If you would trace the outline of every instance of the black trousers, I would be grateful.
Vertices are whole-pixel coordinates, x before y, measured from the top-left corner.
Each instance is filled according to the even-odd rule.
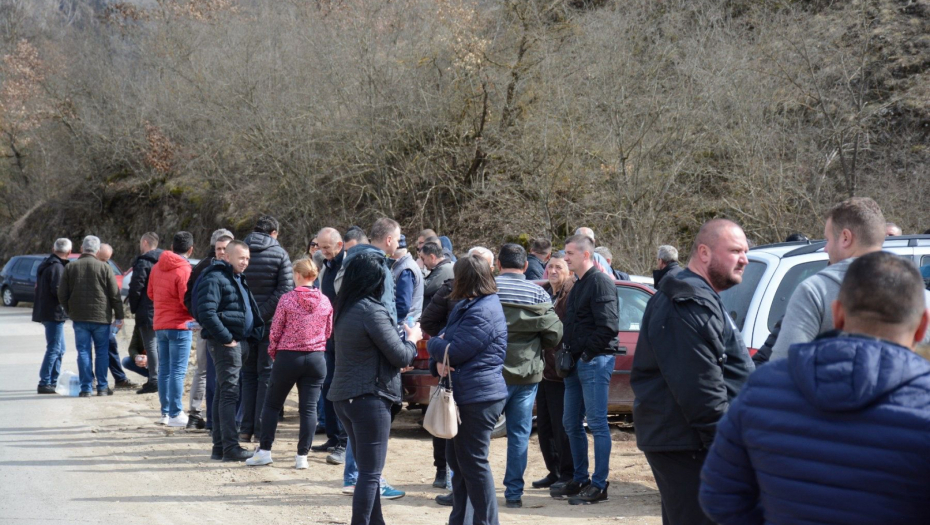
[[[566,482],[573,479],[574,465],[569,442],[563,426],[562,418],[564,410],[564,399],[565,387],[562,381],[549,381],[544,379],[539,384],[536,395],[537,413],[537,426],[539,443],[543,459],[550,476]]]
[[[237,404],[239,400],[239,381],[242,364],[247,352],[247,346],[241,343],[234,347],[227,347],[218,343],[207,345],[213,359],[216,375],[216,389],[213,399],[212,413],[213,419],[212,435],[214,448],[222,448],[224,452],[233,450],[239,447],[238,436],[236,425]]]
[[[506,398],[498,401],[458,405],[461,419],[458,434],[452,439],[447,441],[446,459],[454,474],[452,478],[453,492],[453,507],[449,520],[449,525],[464,525],[466,502],[470,499],[474,509],[473,525],[498,525],[498,508],[493,477],[488,458],[492,431],[503,410]]]
[[[248,347],[248,354],[242,365],[242,394],[241,404],[242,416],[240,433],[255,435],[261,435],[261,414],[271,374],[272,362],[267,352],[269,343],[267,330],[261,343],[239,343]]]
[[[334,402],[336,411],[352,445],[352,449],[358,469],[358,476],[353,496],[351,525],[384,525],[380,499],[380,479],[386,458],[391,422],[391,401],[376,395],[369,394],[348,400]]]
[[[260,441],[260,449],[271,450],[278,422],[278,416],[290,391],[296,383],[299,397],[299,436],[297,450],[298,455],[308,455],[317,424],[317,406],[326,374],[326,363],[322,352],[307,352],[279,350],[276,355],[262,413],[262,421]]]
[[[699,503],[700,474],[707,451],[686,451],[648,452],[644,453],[654,475],[661,496],[663,525],[713,525],[713,521],[706,517]]]
[[[340,421],[336,412],[333,402],[329,401],[327,396],[333,377],[335,366],[335,353],[332,344],[332,338],[327,343],[327,349],[324,356],[326,361],[326,377],[322,389],[323,403],[323,407],[326,424],[326,434],[329,441],[334,441],[344,448],[347,446],[347,434]]]
[[[447,469],[446,450],[446,444],[448,440],[441,438],[434,437],[432,439],[434,465],[438,471]]]

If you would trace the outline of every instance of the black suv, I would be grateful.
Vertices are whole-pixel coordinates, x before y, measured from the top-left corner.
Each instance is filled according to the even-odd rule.
[[[38,266],[48,255],[24,255],[12,257],[0,271],[0,292],[4,306],[16,306],[19,301],[34,302]]]

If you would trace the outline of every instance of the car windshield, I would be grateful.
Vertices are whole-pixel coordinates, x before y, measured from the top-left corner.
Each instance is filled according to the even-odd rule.
[[[760,280],[766,269],[767,263],[760,261],[751,260],[744,271],[741,284],[733,287],[720,293],[721,298],[727,311],[730,315],[739,330],[743,329],[749,307]]]

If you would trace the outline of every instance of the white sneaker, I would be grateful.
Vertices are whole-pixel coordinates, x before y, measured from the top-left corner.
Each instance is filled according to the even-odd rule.
[[[169,419],[169,415],[165,414],[161,416],[161,419],[155,424],[162,425],[168,425]]]
[[[299,455],[299,454],[295,456],[295,469],[301,470],[309,468],[308,459],[308,455]]]
[[[177,416],[168,418],[166,424],[170,427],[186,427],[190,418],[184,413],[182,412]]]
[[[251,458],[246,459],[245,463],[249,466],[257,466],[268,465],[274,462],[273,461],[270,452],[271,451],[259,449],[255,453]]]
[[[341,491],[342,494],[347,495],[354,495],[355,486],[354,484],[350,485],[345,485],[344,483],[344,486]]]

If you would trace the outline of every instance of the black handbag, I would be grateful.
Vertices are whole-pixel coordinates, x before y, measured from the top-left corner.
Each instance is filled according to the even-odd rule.
[[[575,359],[571,352],[563,346],[555,354],[555,370],[557,375],[563,379],[569,376],[576,364]]]

